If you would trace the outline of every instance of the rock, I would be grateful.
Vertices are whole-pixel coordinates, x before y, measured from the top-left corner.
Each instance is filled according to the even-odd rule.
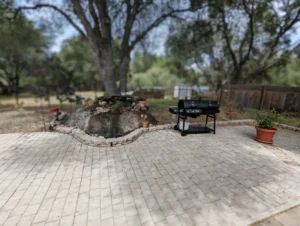
[[[105,113],[110,111],[110,108],[96,107],[96,111],[99,113]]]
[[[49,125],[49,129],[52,131],[56,126],[64,124],[67,120],[67,116],[66,112],[58,111],[59,112],[55,112],[54,115],[53,119],[50,121]]]
[[[58,125],[60,126],[56,126],[55,130],[62,133],[70,134],[74,128],[73,127],[69,127]]]
[[[86,121],[87,118],[91,116],[92,112],[90,111],[88,107],[83,107],[81,108],[80,108],[74,112],[73,113],[69,119],[65,124],[66,126],[80,128],[84,128]]]
[[[132,110],[133,111],[139,112],[140,111],[147,111],[148,110],[146,106],[144,106],[146,105],[136,104]]]
[[[107,104],[107,102],[105,101],[101,101],[100,99],[99,104],[99,106],[106,106]]]
[[[102,136],[106,138],[114,138],[118,137],[123,136],[139,128],[140,128],[142,120],[140,112],[131,111],[127,111],[126,108],[119,111],[106,112],[109,108],[97,107],[96,111],[92,111],[89,107],[85,107],[79,109],[72,114],[70,118],[65,125],[69,127],[75,127],[83,131],[88,134],[96,134]],[[156,124],[156,122],[153,117],[149,117],[150,124]]]

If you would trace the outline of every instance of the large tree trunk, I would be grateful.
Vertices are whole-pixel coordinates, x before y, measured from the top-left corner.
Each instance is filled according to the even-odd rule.
[[[127,92],[127,75],[129,70],[130,58],[129,56],[124,56],[126,57],[123,57],[121,62],[120,69],[120,92],[123,93]]]
[[[107,65],[103,70],[102,68],[102,72],[104,76],[104,84],[106,93],[111,96],[111,95],[115,95],[120,93],[119,92],[116,85],[116,81],[115,74],[114,66],[113,63],[111,67],[111,65]]]
[[[112,47],[108,43],[104,50],[102,48],[100,53],[99,47],[95,44],[91,42],[89,42],[92,53],[94,59],[98,70],[103,77],[105,92],[109,95],[114,95],[119,94],[116,83],[115,68],[114,62],[113,60]]]
[[[9,87],[8,86],[3,84],[3,83],[0,82],[0,84],[1,94],[5,95],[9,95],[10,93]]]
[[[19,105],[19,76],[18,69],[16,69],[15,80],[15,93],[16,105]]]

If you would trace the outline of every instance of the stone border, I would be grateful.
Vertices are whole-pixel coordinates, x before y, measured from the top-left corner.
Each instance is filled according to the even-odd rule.
[[[55,131],[70,135],[72,136],[80,142],[91,146],[109,147],[117,145],[121,145],[133,142],[135,140],[144,133],[149,132],[160,130],[169,129],[170,129],[175,125],[169,124],[165,124],[167,125],[150,126],[149,128],[141,128],[137,129],[130,133],[124,136],[117,138],[108,138],[106,139],[102,137],[97,137],[91,136],[87,134],[83,131],[74,127],[59,126],[55,127]]]
[[[116,138],[110,138],[106,139],[102,137],[97,137],[91,136],[87,134],[83,131],[74,127],[68,127],[61,125],[55,127],[54,130],[61,133],[68,134],[72,136],[80,142],[92,146],[107,147],[111,147],[117,145],[121,145],[131,143],[144,133],[151,132],[159,130],[172,129],[174,126],[174,124],[164,124],[166,125],[151,126],[148,128],[140,128],[122,137]],[[233,125],[253,125],[257,122],[252,119],[247,119],[243,120],[239,120],[221,121],[217,121],[216,124],[220,126]],[[276,123],[276,126],[281,128],[290,130],[300,132],[300,128],[295,127],[282,124]],[[212,125],[212,122],[209,122],[208,125]],[[190,123],[194,125],[199,123]]]
[[[296,207],[300,205],[300,199],[296,199],[296,200],[289,202],[291,203],[287,203],[283,204],[280,208],[276,207],[278,209],[274,210],[266,211],[261,213],[255,218],[248,222],[246,222],[246,225],[251,226],[255,226],[255,225],[260,223],[265,220],[276,215],[289,211],[291,209]]]
[[[290,126],[285,124],[275,123],[276,127],[280,127],[279,128],[291,130],[296,132],[300,132],[300,128],[292,126]]]

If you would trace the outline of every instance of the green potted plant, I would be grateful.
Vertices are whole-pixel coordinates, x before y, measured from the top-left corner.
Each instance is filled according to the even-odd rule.
[[[93,102],[93,100],[89,98],[88,98],[84,100],[84,105],[86,106],[90,106]]]
[[[278,119],[278,115],[275,110],[275,109],[270,110],[272,111],[266,112],[257,112],[256,114],[257,126],[255,127],[257,132],[256,138],[255,139],[260,142],[268,144],[273,144],[273,138],[277,130],[274,126],[275,121]]]
[[[141,117],[143,119],[142,123],[142,127],[144,128],[148,128],[149,126],[149,120],[148,122],[147,117],[148,119],[147,114],[142,114]]]

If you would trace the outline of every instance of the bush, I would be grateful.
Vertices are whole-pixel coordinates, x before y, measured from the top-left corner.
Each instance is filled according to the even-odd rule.
[[[274,122],[276,122],[278,118],[278,114],[276,113],[275,109],[270,110],[272,111],[266,112],[259,112],[259,110],[256,114],[256,119],[258,123],[258,127],[264,129],[270,129],[274,127]]]

